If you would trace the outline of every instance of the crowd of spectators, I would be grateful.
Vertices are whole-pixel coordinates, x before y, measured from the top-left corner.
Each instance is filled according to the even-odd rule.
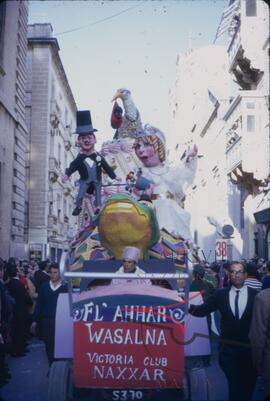
[[[246,286],[259,290],[263,289],[270,288],[270,261],[263,258],[254,258],[249,260],[245,259],[241,259],[240,262],[244,264],[246,268],[248,277],[245,282]],[[222,288],[226,287],[230,285],[229,278],[229,272],[228,270],[231,262],[226,260],[222,261],[218,261],[210,263],[202,259],[199,263],[194,265],[196,272],[197,266],[202,267],[203,271],[203,280],[211,284],[215,289]]]
[[[28,351],[28,344],[31,337],[31,326],[36,313],[37,305],[40,310],[40,305],[39,294],[44,286],[50,284],[52,276],[51,271],[59,269],[58,263],[52,263],[48,260],[39,262],[32,260],[29,262],[25,260],[21,261],[16,258],[11,258],[7,261],[3,261],[0,257],[0,387],[10,381],[11,375],[6,360],[7,354],[16,358],[23,357]],[[35,334],[41,335],[37,329]]]
[[[67,291],[67,286],[61,282],[58,264],[47,260],[39,262],[33,261],[20,261],[15,258],[11,258],[5,262],[0,257],[0,387],[10,380],[10,373],[5,358],[7,354],[15,358],[23,357],[28,351],[28,344],[32,334],[39,335],[45,343],[49,366],[53,361],[54,323],[57,299],[59,293]],[[255,295],[255,307],[256,313],[251,312],[251,316],[254,321],[252,330],[252,323],[250,337],[253,348],[254,364],[259,375],[264,375],[263,361],[257,355],[265,356],[264,349],[267,338],[270,334],[268,324],[270,320],[270,275],[270,261],[260,258],[248,260],[242,260],[236,263],[236,267],[245,273],[244,285],[261,294],[266,290],[265,296],[260,296],[257,301]],[[208,263],[203,260],[193,266],[193,271],[190,291],[201,291],[204,303],[209,304],[217,291],[231,287],[232,279],[231,262],[227,261]],[[266,391],[270,390],[269,373],[265,378]],[[266,325],[261,334],[256,330],[259,325]],[[211,364],[211,358],[205,358],[206,366]],[[208,315],[209,330],[212,322]],[[264,334],[265,330],[268,334],[265,338]],[[270,372],[270,355],[269,358],[269,368]]]
[[[211,335],[211,314],[215,313],[220,323],[218,341],[219,364],[227,379],[228,383],[230,401],[251,399],[255,388],[256,377],[262,377],[265,397],[270,397],[270,267],[270,261],[260,258],[248,260],[216,262],[209,265],[206,261],[193,265],[192,280],[189,291],[200,291],[203,299],[203,304],[196,306],[191,304],[188,312],[197,317],[207,316],[209,331]],[[204,357],[205,366],[211,365],[211,358]]]

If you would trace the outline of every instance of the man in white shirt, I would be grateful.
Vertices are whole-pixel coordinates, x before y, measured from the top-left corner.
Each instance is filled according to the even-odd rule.
[[[140,254],[140,250],[136,247],[130,246],[124,247],[122,258],[123,256],[123,264],[116,272],[116,274],[131,273],[135,273],[138,277],[138,279],[134,279],[130,278],[124,279],[116,278],[112,280],[111,284],[130,284],[151,285],[151,281],[148,279],[144,279],[145,272],[139,268],[137,264],[139,260]]]
[[[241,262],[231,262],[229,269],[229,278],[231,286],[218,290],[201,305],[190,305],[189,314],[199,317],[205,316],[212,312],[219,310],[221,317],[221,328],[219,350],[219,363],[228,381],[230,401],[241,400],[251,400],[256,380],[256,372],[252,364],[251,355],[250,344],[248,336],[251,320],[254,301],[257,291],[244,285],[247,275],[245,267]]]

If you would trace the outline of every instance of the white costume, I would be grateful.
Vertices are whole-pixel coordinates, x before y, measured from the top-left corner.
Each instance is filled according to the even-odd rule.
[[[184,164],[180,167],[169,167],[167,163],[152,167],[142,167],[142,176],[154,182],[153,196],[152,196],[154,205],[156,209],[157,217],[160,229],[164,228],[173,235],[178,235],[183,237],[187,240],[191,240],[190,225],[190,214],[182,208],[179,204],[184,197],[184,190],[192,183],[197,167],[197,158],[193,158],[190,162]]]
[[[138,279],[122,279],[118,278],[112,279],[111,283],[112,285],[119,284],[125,284],[148,285],[152,285],[151,280],[147,279],[144,279],[143,276],[145,275],[145,271],[144,271],[137,266],[136,265],[136,269],[133,273],[137,274],[138,275]],[[116,272],[116,274],[128,274],[124,272],[124,268],[122,265]],[[140,277],[141,275],[141,279]]]

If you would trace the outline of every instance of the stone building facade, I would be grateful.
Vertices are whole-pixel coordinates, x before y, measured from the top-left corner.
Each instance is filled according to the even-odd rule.
[[[269,95],[269,10],[265,2],[258,0],[230,0],[222,16],[215,39],[222,35],[226,57],[222,63],[221,57],[216,57],[216,49],[212,49],[204,66],[206,52],[202,49],[197,49],[180,59],[175,95],[172,100],[174,105],[175,137],[179,137],[179,149],[183,144],[177,133],[183,129],[186,144],[192,141],[199,145],[199,168],[192,190],[187,194],[186,205],[193,218],[194,241],[199,245],[198,256],[213,261],[216,256],[216,241],[226,239],[223,230],[226,225],[233,229],[233,238],[229,239],[230,253],[223,258],[237,258],[269,257],[270,253],[270,174]],[[230,86],[221,90],[226,78],[217,77],[221,72],[221,66],[225,67],[230,78]],[[194,73],[201,75],[194,89]],[[214,74],[213,67],[218,61],[222,64],[217,68],[218,74]],[[228,39],[223,37],[228,33]]]
[[[60,179],[68,165],[75,156],[75,141],[76,137],[73,133],[76,126],[75,120],[77,107],[64,70],[59,54],[59,47],[57,39],[53,37],[53,32],[50,24],[34,24],[28,26],[28,47],[26,103],[27,124],[30,132],[29,151],[29,170],[28,174],[29,190],[29,229],[28,234],[30,258],[49,258],[53,261],[59,261],[63,250],[67,249],[69,239],[73,237],[76,226],[76,219],[71,216],[74,199],[74,179],[66,184],[62,184]]]
[[[28,202],[26,187],[26,153],[29,136],[25,120],[25,95],[26,73],[28,5],[27,1],[1,1],[0,6],[0,245],[0,256],[5,259],[11,256],[22,258],[27,257],[27,250],[26,246],[27,236]]]
[[[269,203],[270,165],[269,103],[269,7],[264,1],[252,0],[235,0],[232,5],[235,5],[235,10],[232,16],[234,23],[231,29],[231,37],[227,50],[229,62],[229,70],[238,87],[238,92],[223,117],[224,125],[223,134],[226,138],[226,165],[228,177],[228,190],[231,194],[229,204],[230,211],[234,216],[234,223],[243,239],[243,257],[259,256],[268,258],[270,254],[270,207]]]
[[[222,227],[227,224],[232,224],[231,218],[228,208],[227,177],[225,147],[225,136],[220,133],[224,125],[223,116],[230,102],[231,86],[231,79],[228,70],[228,60],[225,46],[210,45],[192,50],[183,56],[179,58],[177,68],[177,82],[175,87],[174,108],[174,132],[181,132],[181,136],[173,135],[175,143],[172,149],[174,159],[179,161],[179,156],[190,143],[196,143],[199,150],[198,169],[193,184],[186,192],[185,208],[191,215],[191,224],[195,243],[199,246],[198,255],[201,259],[207,258],[212,261],[215,257],[215,244],[222,236]],[[234,239],[234,258],[239,258],[242,248],[242,243],[238,235]]]

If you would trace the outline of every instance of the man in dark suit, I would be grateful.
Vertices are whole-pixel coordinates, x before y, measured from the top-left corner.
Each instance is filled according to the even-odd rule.
[[[55,323],[57,303],[58,297],[60,293],[66,293],[68,290],[67,284],[63,283],[62,284],[59,267],[58,263],[52,263],[50,266],[50,280],[43,283],[40,289],[34,311],[33,317],[33,321],[31,327],[31,333],[36,334],[37,324],[40,323],[41,334],[44,341],[49,365],[51,366],[54,360],[54,351],[55,329]]]
[[[39,270],[37,270],[34,274],[34,284],[36,288],[37,293],[39,293],[41,286],[44,282],[48,282],[50,280],[50,276],[48,272],[49,270],[49,262],[46,260],[39,262]]]
[[[229,269],[230,286],[222,289],[218,290],[201,305],[197,306],[193,305],[190,306],[189,313],[198,317],[205,316],[219,309],[221,316],[221,328],[219,350],[219,363],[228,381],[229,391],[229,400],[234,401],[239,400],[251,400],[256,380],[256,372],[252,362],[250,345],[248,336],[251,320],[254,301],[257,291],[244,285],[247,275],[245,267],[241,262],[231,262]]]
[[[263,383],[265,400],[270,400],[270,288],[267,288],[259,293],[256,297],[254,307],[249,336],[251,343],[251,347],[253,356],[253,360],[257,370],[258,376],[262,376],[263,380]]]

